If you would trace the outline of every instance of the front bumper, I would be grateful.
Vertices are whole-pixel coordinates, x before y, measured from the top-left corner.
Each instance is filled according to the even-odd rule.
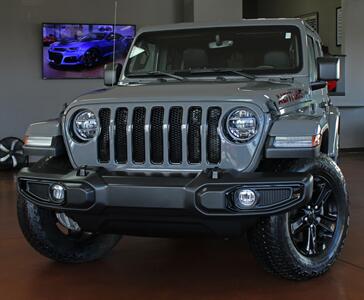
[[[109,173],[101,169],[89,170],[64,170],[46,167],[23,168],[18,175],[18,188],[20,195],[37,205],[65,212],[77,221],[81,227],[88,231],[118,232],[126,234],[141,235],[163,235],[169,232],[174,235],[180,233],[186,234],[208,232],[220,235],[232,235],[240,234],[244,225],[250,225],[258,217],[282,213],[304,204],[312,197],[313,177],[309,174],[303,174],[299,173],[283,175],[259,173],[248,173],[235,176],[233,174],[213,171],[198,174],[181,176],[171,175],[146,175],[119,173]],[[257,205],[248,209],[238,209],[234,204],[232,196],[235,190],[242,187],[254,190],[258,197]],[[66,197],[63,205],[52,202],[49,191],[51,186],[56,183],[62,184],[66,189]]]
[[[82,64],[82,59],[81,61],[82,56],[77,52],[64,52],[48,50],[48,62],[55,65],[62,66],[77,66]]]

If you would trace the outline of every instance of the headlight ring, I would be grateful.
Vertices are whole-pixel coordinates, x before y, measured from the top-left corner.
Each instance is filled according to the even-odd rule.
[[[88,110],[82,110],[77,112],[73,118],[72,125],[72,132],[74,136],[79,141],[83,142],[87,142],[91,140],[98,134],[99,126],[99,125],[97,117],[92,111]]]
[[[257,135],[259,127],[259,122],[256,113],[249,109],[244,107],[239,107],[230,112],[226,119],[226,124],[225,128],[228,138],[232,141],[238,143],[245,143],[251,140]]]

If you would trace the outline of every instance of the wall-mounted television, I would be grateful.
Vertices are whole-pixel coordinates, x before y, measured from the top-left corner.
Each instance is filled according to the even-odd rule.
[[[116,62],[123,63],[136,33],[136,29],[135,25],[119,25],[105,24],[75,24],[43,23],[42,28],[43,62],[43,79],[69,79],[77,78],[81,79],[90,78],[102,78],[104,64],[112,61],[114,56],[114,48]]]

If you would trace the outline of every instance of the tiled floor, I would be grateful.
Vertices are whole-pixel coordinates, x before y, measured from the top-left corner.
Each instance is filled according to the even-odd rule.
[[[38,300],[98,299],[157,299],[230,299],[315,299],[364,299],[364,200],[363,196],[364,182],[364,153],[360,154],[343,154],[341,165],[348,181],[351,200],[351,227],[345,248],[339,260],[325,276],[311,281],[297,283],[276,278],[264,272],[251,255],[246,241],[161,239],[125,237],[109,257],[99,262],[82,265],[63,265],[49,261],[38,254],[27,244],[18,228],[16,217],[16,196],[13,174],[0,172],[0,299],[34,299]]]

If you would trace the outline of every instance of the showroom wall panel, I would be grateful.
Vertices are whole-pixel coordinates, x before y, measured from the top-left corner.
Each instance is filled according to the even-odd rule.
[[[311,13],[318,12],[319,14],[319,31],[324,44],[329,47],[331,54],[341,54],[341,47],[336,47],[336,34],[335,30],[336,22],[336,8],[341,6],[341,0],[289,0],[291,1],[283,0],[258,0],[258,13],[259,17],[271,17],[275,18],[280,17],[295,17]]]
[[[219,21],[234,21],[242,19],[242,11],[243,1],[241,0],[194,0],[194,22]]]
[[[364,87],[363,83],[364,79],[364,41],[363,28],[364,0],[343,0],[344,13],[345,31],[344,48],[343,52],[347,55],[346,60],[346,97],[334,97],[333,100],[336,105],[341,106],[342,119],[341,134],[342,144],[344,148],[364,148]]]
[[[99,88],[103,86],[103,80],[42,80],[42,59],[41,22],[77,22],[112,23],[113,19],[114,0],[61,0],[0,0],[0,31],[1,41],[0,72],[0,87],[1,91],[0,98],[1,107],[0,112],[0,138],[6,136],[15,136],[22,137],[29,123],[57,116],[65,102],[69,102],[80,94],[90,90]],[[138,27],[146,25],[172,23],[183,21],[183,0],[135,0],[131,1],[119,0],[118,23],[135,23]]]

